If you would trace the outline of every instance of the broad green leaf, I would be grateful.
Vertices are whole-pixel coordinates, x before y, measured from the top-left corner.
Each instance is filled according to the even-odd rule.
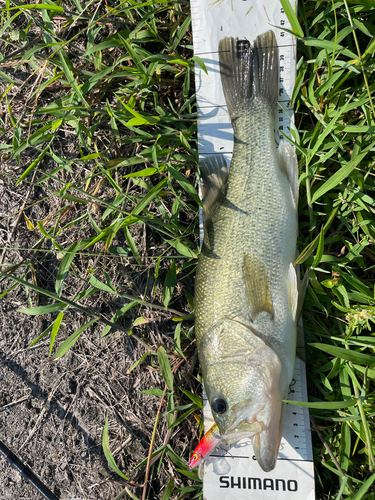
[[[17,6],[13,7],[8,7],[7,10],[24,9],[42,9],[49,10],[57,12],[64,12],[64,8],[55,4],[43,4],[39,3],[37,4],[21,4]]]
[[[177,352],[180,356],[186,360],[185,356],[182,351],[181,346],[181,323],[179,322],[176,326],[174,334],[174,346]]]
[[[352,498],[352,500],[361,500],[364,496],[369,490],[372,485],[375,481],[375,473],[374,473],[367,479],[358,491]],[[373,496],[371,494],[371,497],[365,497],[369,499]]]
[[[139,394],[151,395],[153,396],[162,397],[164,393],[161,389],[159,389],[155,388],[155,389],[140,391]]]
[[[32,308],[24,309],[19,309],[18,311],[25,314],[32,315],[38,315],[47,314],[58,311],[66,307],[63,303],[59,302],[56,303],[44,306],[40,306]]]
[[[300,37],[304,37],[304,34],[299,22],[296,14],[292,6],[289,1],[290,0],[280,0],[281,4],[290,23],[292,28],[293,32]]]
[[[174,451],[169,444],[167,447],[167,453],[168,455],[171,459],[177,466],[178,467],[182,469],[187,469],[187,462],[179,457]]]
[[[190,25],[191,21],[191,15],[189,14],[179,28],[176,35],[175,35],[172,46],[172,52],[176,49],[178,45],[184,36]]]
[[[80,336],[83,332],[84,331],[97,321],[97,320],[98,319],[94,318],[80,327],[71,335],[65,340],[57,350],[53,358],[55,360],[61,357],[76,343]]]
[[[134,300],[136,301],[132,301],[124,306],[118,311],[115,314],[110,321],[112,322],[110,323],[114,323],[129,310],[133,307],[141,302],[142,301]],[[110,331],[111,329],[110,325],[106,326],[101,335],[101,337],[102,337],[106,336]]]
[[[32,172],[37,166],[44,157],[49,149],[49,144],[42,152],[30,165],[23,173],[19,178],[16,183],[16,185],[18,184]]]
[[[208,75],[208,72],[206,67],[202,59],[198,56],[193,56],[192,59],[194,61],[199,65],[204,72]]]
[[[347,422],[342,422],[341,427],[341,442],[340,461],[340,465],[344,472],[348,471],[351,453],[351,431],[350,427]]]
[[[324,227],[321,228],[321,229],[318,246],[315,258],[311,267],[314,268],[320,263],[322,258],[324,247]]]
[[[358,403],[356,399],[345,401],[337,401],[333,402],[329,401],[323,402],[302,402],[287,400],[283,400],[283,402],[297,406],[300,406],[315,409],[319,409],[334,410],[344,408],[352,407]]]
[[[202,206],[199,196],[192,184],[179,172],[170,165],[168,164],[167,166],[168,170],[172,176],[173,177],[174,177],[181,186],[194,200],[200,206]]]
[[[312,343],[308,345],[310,345],[336,357],[350,361],[353,363],[361,365],[370,365],[370,366],[375,364],[375,356],[373,356],[359,352],[326,344]]]
[[[322,196],[329,191],[333,189],[345,179],[349,176],[352,171],[358,166],[366,156],[371,148],[367,148],[365,151],[357,155],[354,159],[350,160],[347,164],[342,167],[324,182],[314,193],[312,197],[312,203],[316,202]],[[371,147],[375,146],[375,142],[371,144]]]
[[[108,254],[109,254],[120,257],[125,257],[129,256],[130,252],[129,248],[117,246],[111,246],[108,250]]]
[[[169,390],[173,391],[173,377],[170,365],[167,354],[166,354],[165,350],[161,345],[158,349],[158,357],[160,369],[165,382]]]
[[[182,255],[189,258],[197,259],[198,257],[197,253],[180,241],[178,240],[165,240],[173,247]]]
[[[139,265],[141,265],[141,261],[139,253],[133,238],[128,227],[124,226],[123,228],[124,234],[130,249],[138,264]]]
[[[71,64],[67,55],[63,49],[60,49],[59,54],[60,59],[63,70],[68,81],[71,86],[76,94],[78,99],[84,103],[88,108],[90,106],[89,105],[85,99],[80,88],[79,87],[66,61],[67,60],[68,60],[70,64]]]
[[[92,286],[96,288],[107,292],[113,294],[117,295],[117,291],[109,286],[103,283],[96,278],[92,275],[90,278],[89,282]]]
[[[62,292],[63,285],[66,277],[69,271],[70,266],[75,256],[76,252],[82,249],[84,245],[79,241],[70,246],[65,252],[65,254],[60,264],[56,280],[55,287],[56,292],[59,297]]]
[[[111,35],[103,41],[91,47],[85,52],[84,57],[94,52],[113,48],[118,47],[124,47],[123,41],[124,37],[126,40],[129,36],[130,30],[124,30],[112,35]]]
[[[320,47],[327,50],[330,55],[333,51],[338,52],[352,59],[356,60],[358,56],[353,52],[347,49],[343,46],[339,44],[326,40],[319,39],[311,37],[305,37],[303,41],[307,46]]]
[[[150,201],[156,197],[166,184],[167,184],[168,180],[169,179],[165,178],[150,190],[140,201],[132,211],[132,215],[137,215],[141,213],[146,207],[150,202]]]
[[[132,372],[149,354],[149,352],[147,352],[136,361],[127,371],[128,374]]]
[[[179,425],[182,422],[190,415],[194,412],[197,411],[197,407],[193,407],[184,413],[179,417],[175,420],[175,422],[171,424],[168,428],[170,429],[175,427]]]
[[[63,312],[60,312],[57,317],[53,324],[50,341],[50,350],[49,355],[51,355],[56,336],[60,327],[64,314]]]
[[[30,348],[31,347],[38,343],[46,334],[50,332],[53,326],[53,324],[50,324],[37,338],[32,341],[28,347]]]
[[[124,475],[118,467],[112,454],[109,446],[108,425],[108,418],[106,418],[106,420],[103,432],[102,445],[105,456],[109,465],[117,474],[123,478],[123,479],[128,480],[129,478]]]
[[[192,401],[198,406],[203,409],[203,402],[202,398],[192,393],[186,389],[184,389],[180,387],[180,390]]]
[[[174,486],[174,477],[172,477],[169,482],[166,489],[165,490],[163,495],[162,500],[169,500],[171,496],[172,491]]]

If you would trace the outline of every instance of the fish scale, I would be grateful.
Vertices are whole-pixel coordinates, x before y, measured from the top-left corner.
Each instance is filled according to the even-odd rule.
[[[274,34],[270,31],[257,38],[252,49],[237,51],[236,40],[228,37],[219,43],[219,53],[222,84],[234,132],[234,148],[229,177],[219,159],[211,159],[209,166],[201,165],[206,195],[203,199],[205,224],[204,240],[197,271],[195,308],[197,345],[205,386],[210,402],[219,401],[227,408],[214,416],[224,442],[232,443],[244,436],[253,436],[253,444],[258,461],[264,470],[270,470],[274,467],[282,430],[283,399],[293,375],[296,339],[296,319],[295,315],[297,295],[293,262],[296,250],[297,225],[295,179],[297,172],[294,153],[286,147],[280,153],[276,151],[273,126],[277,105],[277,50]]]

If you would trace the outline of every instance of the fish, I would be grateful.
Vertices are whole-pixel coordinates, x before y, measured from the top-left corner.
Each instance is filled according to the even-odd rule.
[[[284,406],[282,400],[286,398],[294,372],[299,302],[303,294],[301,284],[294,265],[298,230],[298,165],[293,146],[286,139],[276,148],[274,129],[275,118],[278,108],[278,49],[274,32],[271,30],[258,36],[253,43],[228,36],[220,40],[218,49],[222,87],[234,134],[233,154],[229,170],[224,155],[211,155],[199,163],[201,172],[204,234],[202,247],[198,262],[195,287],[195,328],[199,359],[205,388],[221,444],[228,446],[244,438],[251,438],[256,459],[263,471],[270,472],[275,466],[282,435]],[[196,451],[196,460],[191,460],[191,469],[203,460]]]

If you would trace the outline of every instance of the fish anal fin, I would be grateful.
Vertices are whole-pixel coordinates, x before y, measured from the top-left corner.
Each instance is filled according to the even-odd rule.
[[[289,182],[295,207],[297,207],[298,201],[298,164],[296,154],[293,146],[287,141],[282,141],[279,147],[279,165],[281,170],[285,175]]]
[[[263,312],[268,313],[273,320],[274,313],[268,275],[265,263],[262,259],[253,255],[246,254],[244,257],[243,270],[243,275],[247,297],[249,302],[251,318],[254,321],[257,315]]]
[[[223,155],[217,154],[202,159],[199,164],[201,170],[202,186],[203,221],[206,221],[210,214],[214,205],[218,201],[220,194],[225,192],[226,187],[229,174],[229,170],[225,159]]]

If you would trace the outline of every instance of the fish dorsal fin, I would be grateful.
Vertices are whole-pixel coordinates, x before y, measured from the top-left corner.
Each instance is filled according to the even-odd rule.
[[[288,141],[282,141],[279,147],[279,165],[281,170],[286,176],[289,182],[293,198],[296,208],[298,203],[298,164],[297,159],[294,148]]]
[[[289,303],[292,320],[295,321],[297,316],[298,296],[298,290],[297,277],[295,268],[291,262],[289,267],[288,276],[288,285]]]
[[[257,315],[262,312],[267,312],[273,320],[274,312],[271,295],[268,275],[265,263],[262,259],[253,255],[247,254],[244,256],[243,271],[243,275],[247,297],[249,302],[251,318],[254,321]]]
[[[211,155],[203,159],[199,163],[203,182],[202,191],[203,217],[204,223],[208,217],[220,194],[224,192],[226,187],[229,171],[226,161],[223,155],[216,154],[218,155]]]

